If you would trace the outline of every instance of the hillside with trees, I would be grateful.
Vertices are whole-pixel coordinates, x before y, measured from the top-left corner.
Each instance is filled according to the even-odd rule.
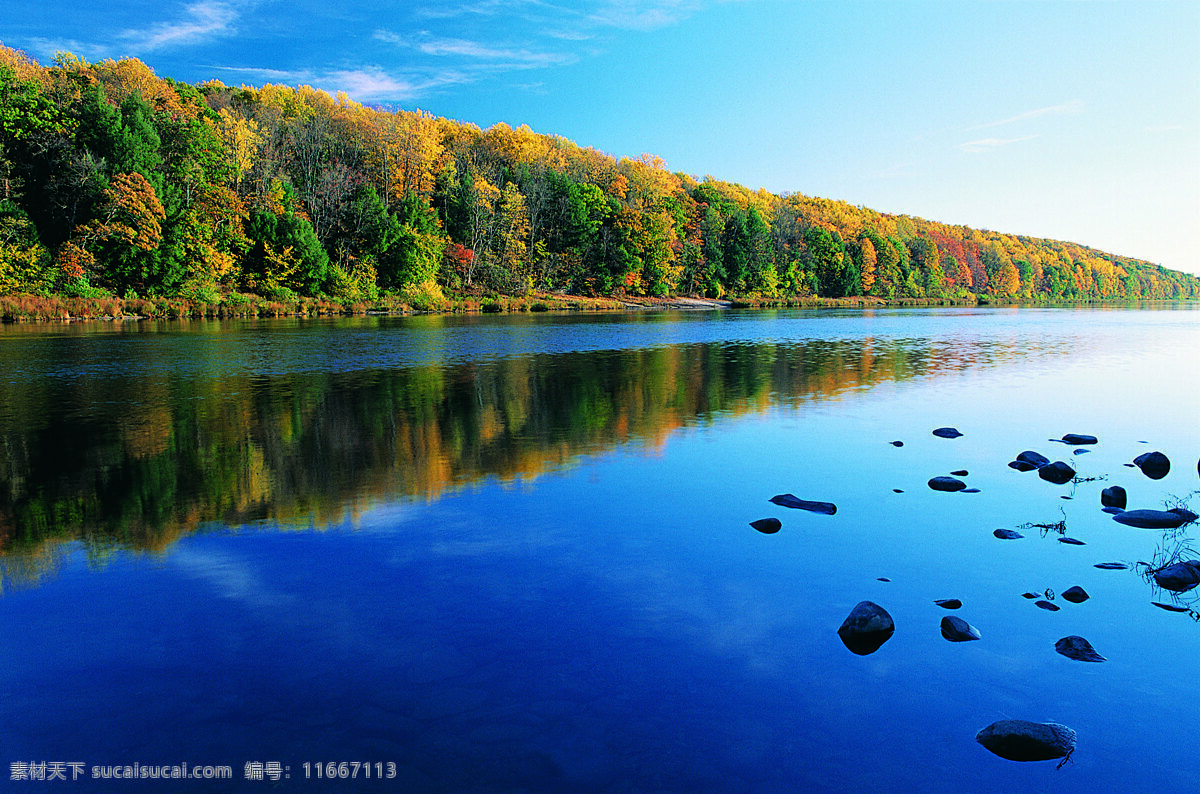
[[[438,306],[446,295],[523,295],[540,291],[603,296],[723,296],[991,300],[1167,299],[1200,297],[1200,279],[1153,264],[1071,243],[954,226],[799,194],[773,194],[714,179],[671,172],[657,156],[618,159],[559,137],[501,124],[487,129],[414,111],[370,107],[305,86],[230,87],[214,81],[193,85],[160,78],[138,59],[90,63],[63,53],[48,67],[0,45],[0,295],[138,298],[174,295],[197,303],[245,305],[257,297],[280,302],[310,295],[347,303],[393,298],[413,306]]]

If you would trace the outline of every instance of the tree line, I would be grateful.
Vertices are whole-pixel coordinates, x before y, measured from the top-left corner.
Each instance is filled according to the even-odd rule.
[[[954,226],[794,193],[778,194],[670,171],[659,157],[617,158],[558,137],[500,124],[487,129],[414,111],[370,107],[305,86],[230,87],[214,80],[194,85],[161,78],[136,58],[90,63],[66,53],[44,67],[20,52],[0,46],[0,294],[138,297],[175,295],[210,304],[256,296],[283,301],[306,295],[357,302],[392,295],[415,305],[440,301],[445,292],[481,295],[550,291],[609,296],[787,296],[1045,300],[1200,297],[1200,278],[1071,243]]]

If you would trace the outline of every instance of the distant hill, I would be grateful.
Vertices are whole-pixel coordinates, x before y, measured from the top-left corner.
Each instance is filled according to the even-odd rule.
[[[211,303],[257,295],[279,301],[307,295],[359,302],[390,294],[415,303],[437,299],[447,290],[466,294],[521,294],[538,289],[597,295],[785,296],[1055,300],[1200,298],[1200,279],[1140,260],[1115,256],[1083,245],[954,226],[798,194],[777,194],[669,171],[657,156],[618,159],[559,137],[499,124],[487,130],[415,111],[375,109],[304,86],[229,87],[215,81],[192,85],[159,78],[137,59],[91,64],[67,54],[46,67],[11,49],[0,47],[0,294],[100,296],[178,296]]]

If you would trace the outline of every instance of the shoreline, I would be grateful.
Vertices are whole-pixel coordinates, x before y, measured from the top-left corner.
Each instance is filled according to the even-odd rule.
[[[388,297],[372,302],[342,302],[311,297],[281,303],[250,295],[237,295],[237,300],[218,303],[200,303],[181,298],[133,299],[14,295],[0,296],[0,324],[29,324],[158,320],[360,316],[398,316],[422,314],[463,314],[616,312],[625,311],[710,311],[793,308],[812,309],[851,309],[955,306],[968,307],[1124,305],[1196,303],[1185,299],[1154,300],[1102,298],[1050,301],[1022,299],[999,299],[975,296],[964,298],[883,298],[863,296],[845,298],[744,296],[729,298],[704,298],[685,296],[662,298],[635,296],[597,297],[541,292],[518,296],[457,296],[423,305]]]

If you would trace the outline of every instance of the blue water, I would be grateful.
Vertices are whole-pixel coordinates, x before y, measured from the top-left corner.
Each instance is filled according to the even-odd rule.
[[[1173,599],[1132,570],[1099,571],[1094,562],[1148,560],[1195,541],[1195,525],[1176,536],[1121,526],[1099,510],[1102,487],[1123,484],[1134,508],[1184,503],[1199,512],[1200,310],[1183,310],[1007,309],[407,318],[15,329],[0,334],[4,484],[0,664],[0,751],[4,783],[20,789],[13,763],[82,762],[73,790],[558,792],[1001,791],[1191,790],[1200,772],[1192,723],[1200,622],[1149,604]],[[1004,761],[973,741],[979,728],[1003,718],[1062,722],[1078,732],[1078,748],[1066,765]],[[853,605],[869,598],[895,617],[896,635],[870,656],[851,655],[835,632]],[[228,765],[232,781],[91,781],[93,765]],[[1087,481],[1058,487],[1005,465],[1025,448],[1070,462]],[[394,764],[390,780],[318,780],[314,763]],[[1071,633],[1087,637],[1108,662],[1088,665],[1056,654],[1054,641]],[[1092,598],[1048,613],[1020,595],[1074,586]],[[1026,526],[1024,540],[998,541],[991,530],[1063,520],[1078,547]],[[1154,448],[1171,457],[1171,474],[1156,482],[1123,464]],[[780,492],[838,504],[833,517],[785,509],[767,501]],[[937,626],[950,613],[979,628],[980,642],[947,643]],[[925,481],[961,468],[977,494],[933,493]],[[1069,432],[1096,434],[1101,442],[1084,454],[1048,440]],[[773,515],[784,523],[778,535],[760,535],[747,522]],[[276,763],[280,781],[245,779],[255,763]],[[965,433],[952,441],[929,433],[947,424]],[[962,599],[952,614],[932,601]]]

